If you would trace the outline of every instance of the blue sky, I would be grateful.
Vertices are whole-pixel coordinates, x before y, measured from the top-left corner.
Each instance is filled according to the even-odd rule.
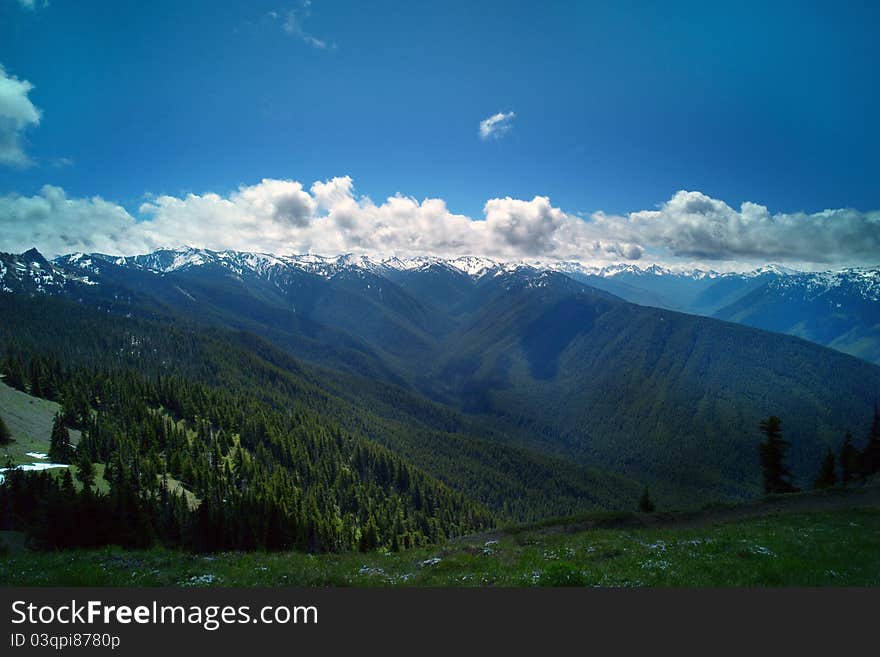
[[[0,0],[0,62],[7,76],[33,85],[26,95],[42,115],[18,132],[30,166],[0,166],[0,194],[38,195],[45,184],[63,189],[68,198],[103,197],[135,214],[145,195],[228,194],[266,178],[312,182],[350,175],[356,191],[378,202],[398,192],[418,199],[443,198],[451,212],[481,219],[487,199],[545,197],[571,215],[603,212],[615,215],[655,209],[679,190],[695,190],[738,209],[745,200],[763,204],[772,213],[816,213],[828,208],[852,208],[864,212],[880,209],[880,135],[876,69],[880,48],[872,33],[880,21],[877,3],[721,3],[459,2],[424,3],[315,1],[311,2],[54,2]],[[513,113],[506,130],[481,140],[479,123],[498,113]]]

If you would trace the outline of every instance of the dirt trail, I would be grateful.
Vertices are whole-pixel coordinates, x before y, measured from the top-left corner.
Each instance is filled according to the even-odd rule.
[[[692,526],[697,527],[715,523],[746,519],[782,513],[824,512],[838,510],[862,508],[880,508],[880,486],[871,485],[789,495],[781,495],[735,506],[672,514],[671,522],[660,524],[668,524],[676,526]]]
[[[739,504],[719,505],[697,510],[648,514],[632,513],[588,515],[577,519],[563,520],[556,524],[544,526],[539,525],[493,531],[459,538],[455,542],[481,542],[502,536],[522,532],[561,533],[573,533],[595,529],[628,529],[674,527],[696,528],[716,524],[786,513],[825,512],[839,510],[865,508],[880,508],[880,485],[876,482],[870,485],[776,496]]]

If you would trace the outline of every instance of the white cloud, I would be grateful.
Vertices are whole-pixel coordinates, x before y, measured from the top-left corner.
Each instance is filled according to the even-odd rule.
[[[776,260],[792,262],[833,263],[857,262],[878,264],[880,260],[880,212],[862,212],[852,209],[835,209],[809,214],[804,212],[771,214],[766,206],[745,201],[738,211],[725,203],[699,192],[679,191],[657,210],[635,212],[626,217],[610,217],[598,213],[593,220],[615,239],[636,239],[640,242],[667,251],[670,255],[708,260],[727,260],[746,259],[759,261]]]
[[[89,199],[69,199],[62,188],[46,185],[41,190],[40,194],[32,197],[9,195],[0,197],[0,250],[21,252],[35,246],[48,256],[79,251],[117,253],[133,253],[151,250],[156,244],[145,239],[134,220],[125,209],[120,206],[96,197]]]
[[[74,161],[70,158],[64,157],[53,157],[48,159],[48,163],[55,168],[62,168],[69,167],[74,165]]]
[[[33,11],[34,10],[49,7],[49,0],[17,0],[18,4],[24,9]]]
[[[24,148],[24,132],[28,127],[38,125],[41,118],[41,111],[34,106],[28,96],[33,87],[31,83],[8,74],[0,64],[0,165],[19,167],[26,167],[33,163]]]
[[[351,252],[379,255],[481,255],[506,259],[533,258],[570,259],[590,263],[631,261],[707,263],[718,269],[735,269],[739,263],[779,261],[797,265],[826,263],[836,265],[875,264],[880,250],[880,212],[864,213],[853,210],[828,210],[818,213],[772,214],[763,206],[747,202],[738,210],[698,192],[678,192],[659,209],[618,216],[596,213],[586,220],[552,205],[550,198],[537,196],[530,200],[499,198],[487,200],[482,219],[452,213],[441,198],[419,200],[399,194],[376,203],[366,196],[356,196],[352,179],[346,176],[313,183],[308,189],[298,181],[267,179],[225,195],[212,193],[154,197],[140,206],[136,217],[118,205],[98,197],[87,199],[68,198],[61,188],[46,186],[34,197],[0,196],[0,250],[21,252],[35,245],[49,256],[76,251],[100,251],[113,254],[140,254],[160,247],[187,244],[198,247],[292,254],[310,252],[328,255]]]
[[[516,115],[513,111],[505,113],[501,112],[497,113],[481,121],[479,125],[479,135],[481,139],[486,140],[493,138],[498,139],[504,135],[512,129],[512,122]]]
[[[600,259],[640,256],[638,245],[614,242],[596,233],[589,223],[552,206],[548,198],[536,197],[529,202],[507,198],[489,200],[485,207],[485,221],[450,212],[442,198],[419,200],[398,194],[378,204],[367,197],[356,197],[351,177],[339,177],[314,183],[308,191],[297,181],[267,179],[224,196],[212,193],[154,197],[140,206],[137,219],[119,206],[100,199],[68,199],[61,188],[46,186],[34,197],[0,196],[0,224],[3,228],[2,250],[21,251],[35,245],[50,256],[79,250],[126,254],[137,253],[164,246],[188,244],[198,247],[292,253],[311,252],[329,254],[351,252],[406,255],[425,254],[448,255],[471,254],[505,257],[547,256]]]
[[[328,45],[326,41],[318,38],[305,31],[303,24],[311,16],[311,0],[302,0],[298,7],[290,9],[281,17],[276,11],[270,11],[268,15],[274,20],[282,18],[281,27],[284,32],[301,40],[308,45],[318,49],[327,49]]]

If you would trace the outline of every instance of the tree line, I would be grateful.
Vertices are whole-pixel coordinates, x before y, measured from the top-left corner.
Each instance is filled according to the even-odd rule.
[[[813,481],[813,487],[817,489],[830,488],[840,483],[845,485],[864,480],[880,472],[880,410],[875,402],[872,422],[863,448],[859,449],[855,446],[852,433],[847,430],[837,454],[829,447],[822,459],[818,472]],[[764,490],[768,494],[783,494],[799,491],[798,487],[793,484],[793,475],[786,463],[786,455],[791,443],[783,437],[781,419],[775,415],[760,422],[759,428],[764,438],[759,447],[759,452]]]

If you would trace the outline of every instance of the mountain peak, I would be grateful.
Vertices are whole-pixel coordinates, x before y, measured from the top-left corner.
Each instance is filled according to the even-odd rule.
[[[770,264],[763,266],[757,268],[747,274],[755,276],[769,274],[781,276],[788,276],[797,275],[803,272],[776,263],[770,263]]]
[[[42,266],[49,267],[50,265],[48,261],[37,249],[36,247],[32,247],[32,248],[21,254],[20,258],[30,263],[36,263]]]

